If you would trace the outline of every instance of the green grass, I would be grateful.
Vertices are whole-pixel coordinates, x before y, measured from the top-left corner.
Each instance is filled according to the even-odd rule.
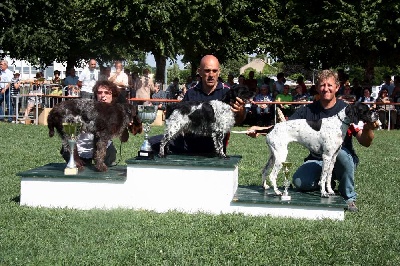
[[[266,217],[253,217],[234,214],[227,215],[187,214],[172,212],[160,214],[148,211],[137,211],[120,209],[103,211],[99,210],[84,211],[65,209],[48,209],[19,206],[20,181],[16,173],[52,162],[63,162],[59,152],[60,138],[49,138],[47,128],[43,126],[1,124],[0,125],[0,265],[323,265],[400,265],[399,197],[400,185],[398,174],[400,162],[400,131],[377,131],[373,145],[369,149],[355,145],[361,161],[356,174],[358,198],[357,204],[360,209],[359,213],[346,213],[344,222],[327,220],[316,221]],[[260,172],[267,159],[267,151],[264,138],[253,139],[241,134],[232,134],[227,154],[239,154],[243,156],[239,169],[239,184],[244,185],[259,185],[261,181]],[[128,143],[122,145],[122,164],[129,158],[134,157],[143,139],[141,135],[130,138]],[[290,144],[289,160],[299,166],[308,152],[296,144]],[[161,133],[163,127],[154,127],[150,135]],[[118,151],[120,141],[115,140]]]

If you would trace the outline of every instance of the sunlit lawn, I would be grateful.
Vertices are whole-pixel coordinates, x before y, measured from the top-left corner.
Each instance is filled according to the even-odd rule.
[[[152,212],[119,209],[82,211],[66,209],[51,209],[24,207],[19,206],[20,180],[15,173],[53,162],[63,162],[59,153],[60,143],[59,137],[49,138],[47,128],[43,126],[0,124],[0,181],[0,265],[323,265],[400,265],[399,199],[400,131],[377,131],[373,145],[369,149],[355,145],[361,161],[356,174],[358,198],[357,204],[360,209],[359,213],[346,213],[344,221],[321,220],[317,221],[235,215],[186,214],[171,212],[160,214]],[[268,156],[264,138],[252,139],[242,134],[231,135],[228,154],[241,154],[243,158],[239,166],[239,184],[244,185],[259,185],[261,181],[260,172]],[[122,145],[121,163],[135,155],[143,139],[142,135],[130,138],[129,142]],[[288,160],[299,166],[308,151],[292,143]],[[162,127],[154,127],[150,134],[162,133]],[[119,150],[119,140],[114,142]]]

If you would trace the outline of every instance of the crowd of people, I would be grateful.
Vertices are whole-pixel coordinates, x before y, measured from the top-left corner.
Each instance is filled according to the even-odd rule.
[[[34,106],[42,103],[42,98],[33,96],[44,92],[42,86],[46,83],[52,84],[50,95],[57,96],[76,96],[93,99],[94,97],[92,89],[96,81],[108,80],[116,84],[122,95],[127,98],[148,99],[169,99],[182,100],[187,91],[195,87],[201,80],[199,73],[195,77],[189,76],[184,83],[180,83],[179,78],[175,77],[165,90],[160,82],[154,81],[150,74],[150,70],[145,68],[141,74],[124,69],[121,61],[114,61],[114,72],[110,66],[98,68],[98,62],[94,59],[90,59],[87,67],[77,76],[74,68],[68,69],[66,79],[60,79],[60,71],[55,70],[53,79],[49,81],[44,80],[42,72],[38,72],[35,78],[31,81],[32,85],[29,93],[33,95],[28,97],[24,114],[24,120],[28,117]],[[283,72],[278,73],[275,80],[266,77],[260,82],[255,77],[255,71],[250,71],[247,78],[243,75],[239,75],[236,82],[233,74],[229,74],[226,81],[218,77],[223,86],[229,88],[239,85],[247,86],[254,94],[254,98],[245,104],[246,118],[243,124],[250,125],[266,126],[274,123],[275,111],[275,106],[272,102],[285,102],[277,105],[281,110],[286,118],[290,117],[302,104],[298,102],[310,102],[318,100],[319,96],[314,85],[307,87],[302,76],[297,77],[296,86],[286,84],[286,79]],[[371,87],[361,86],[358,79],[354,78],[351,83],[343,77],[343,73],[339,72],[340,86],[337,94],[338,98],[349,102],[362,101],[377,109],[384,128],[396,129],[400,128],[400,105],[389,104],[400,102],[400,81],[397,75],[392,82],[390,75],[385,76],[379,95],[375,99],[371,95]],[[13,73],[8,68],[7,60],[1,60],[1,79],[0,87],[2,91],[0,95],[0,121],[4,119],[4,113],[3,106],[8,110],[7,121],[12,122],[16,111],[15,103],[16,97],[11,97],[18,95],[21,84],[20,74],[17,70]],[[161,101],[156,103],[161,110],[165,110],[166,103]]]

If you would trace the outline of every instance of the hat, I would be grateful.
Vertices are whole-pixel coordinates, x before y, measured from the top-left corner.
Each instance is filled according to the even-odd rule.
[[[14,73],[14,75],[20,75],[20,74],[19,70],[15,70]]]

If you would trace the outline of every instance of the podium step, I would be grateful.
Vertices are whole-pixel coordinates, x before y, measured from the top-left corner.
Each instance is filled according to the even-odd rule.
[[[97,172],[93,166],[85,167],[85,170],[75,175],[68,176],[64,175],[65,163],[53,163],[16,174],[21,177],[21,187],[20,204],[28,206],[58,208],[93,209],[104,209],[123,208],[152,210],[158,212],[164,212],[174,210],[190,213],[203,212],[213,214],[236,213],[242,213],[246,215],[284,217],[311,219],[325,219],[344,220],[344,209],[347,205],[340,196],[321,198],[318,191],[307,193],[289,189],[290,201],[282,201],[280,197],[275,195],[272,189],[265,190],[260,186],[238,186],[238,166],[241,156],[233,156],[228,159],[182,156],[172,156],[165,159],[147,160],[140,160],[130,159],[127,166],[111,166],[107,172]]]
[[[291,200],[281,200],[281,197],[276,195],[272,188],[266,190],[261,186],[239,186],[230,205],[234,208],[236,212],[253,215],[268,215],[282,217],[302,218],[309,219],[325,219],[344,220],[344,208],[347,206],[346,203],[340,195],[336,195],[332,197],[326,198],[320,197],[319,191],[305,192],[298,191],[290,188],[288,190]],[[284,190],[281,186],[280,191]]]

